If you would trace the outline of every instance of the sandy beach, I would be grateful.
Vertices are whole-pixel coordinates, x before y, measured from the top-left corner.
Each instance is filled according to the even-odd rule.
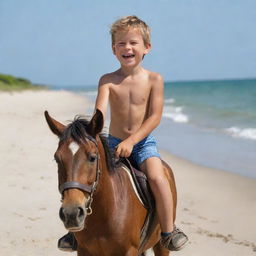
[[[46,109],[55,118],[61,122],[66,123],[74,118],[76,114],[88,114],[86,110],[89,103],[84,97],[65,91],[30,91],[9,93],[5,92],[0,92],[0,157],[0,170],[1,174],[0,185],[1,196],[0,201],[1,205],[0,240],[0,255],[22,256],[77,255],[73,253],[63,253],[56,248],[57,239],[66,232],[58,216],[58,212],[60,204],[60,196],[57,189],[57,169],[53,157],[58,140],[50,131],[45,121],[43,113]],[[200,166],[174,156],[161,150],[162,158],[167,161],[174,170],[178,191],[178,211],[176,224],[188,234],[190,241],[189,245],[182,251],[173,253],[170,255],[191,256],[213,256],[217,255],[232,256],[256,256],[256,179],[251,179],[227,172],[221,171]]]

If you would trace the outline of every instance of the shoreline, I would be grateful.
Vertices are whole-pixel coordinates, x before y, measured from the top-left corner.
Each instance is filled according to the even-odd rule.
[[[163,154],[171,155],[175,160],[179,159],[185,163],[187,162],[187,163],[195,166],[199,166],[200,168],[204,168],[212,171],[213,172],[227,173],[232,175],[250,180],[255,180],[256,182],[256,177],[243,174],[242,172],[235,172],[231,170],[219,168],[212,167],[205,164],[195,162],[195,161],[188,159],[182,156],[179,156],[172,152],[167,149],[162,149],[164,148],[159,147],[159,151],[165,153]]]
[[[56,149],[58,141],[57,137],[52,134],[44,120],[43,111],[47,109],[52,117],[63,123],[73,119],[78,114],[86,114],[90,107],[89,100],[75,93],[64,91],[42,90],[44,91],[0,92],[0,113],[1,119],[0,128],[1,132],[0,137],[0,153],[1,191],[4,196],[0,198],[2,207],[5,211],[2,220],[2,227],[0,235],[0,241],[2,245],[1,251],[2,255],[29,256],[35,255],[44,256],[53,254],[57,256],[66,255],[56,248],[57,239],[67,232],[59,219],[58,214],[60,196],[57,189],[57,176],[56,165],[52,158]],[[213,256],[217,254],[228,256],[241,255],[254,256],[256,251],[255,234],[256,226],[255,222],[256,202],[256,180],[231,173],[198,165],[173,155],[166,151],[160,150],[163,159],[167,161],[174,170],[178,192],[177,226],[184,230],[189,236],[190,244],[179,253],[179,255],[201,256],[206,255]]]
[[[198,164],[204,166],[240,174],[246,177],[256,178],[256,168],[255,170],[256,162],[255,156],[256,150],[255,143],[256,142],[244,139],[234,138],[226,134],[223,134],[212,131],[203,130],[199,127],[188,124],[177,123],[164,119],[163,118],[160,126],[156,129],[155,134],[159,147],[169,151],[173,154]]]

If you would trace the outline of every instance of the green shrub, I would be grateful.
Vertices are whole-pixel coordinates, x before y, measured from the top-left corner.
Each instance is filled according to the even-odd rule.
[[[24,78],[20,78],[12,76],[13,75],[0,74],[0,90],[14,90],[33,89],[41,89],[46,87],[41,86],[33,85],[30,80]]]

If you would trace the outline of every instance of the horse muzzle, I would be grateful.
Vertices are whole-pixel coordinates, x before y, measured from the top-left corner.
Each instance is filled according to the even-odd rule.
[[[77,206],[72,206],[67,207],[61,207],[59,211],[59,216],[62,221],[63,221],[65,228],[69,230],[71,232],[77,232],[82,230],[83,228],[84,230],[84,225],[85,219],[87,215],[87,211],[86,211],[85,207]]]

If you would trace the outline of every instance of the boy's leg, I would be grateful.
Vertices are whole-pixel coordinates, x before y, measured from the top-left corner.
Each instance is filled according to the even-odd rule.
[[[157,157],[150,157],[143,162],[140,166],[140,169],[145,173],[147,177],[156,202],[156,207],[159,220],[162,232],[169,232],[173,231],[173,200],[169,183],[164,173],[162,164],[161,160]]]
[[[147,177],[156,202],[156,208],[160,224],[162,235],[161,241],[164,247],[170,250],[179,250],[185,245],[188,240],[187,236],[180,230],[174,227],[173,220],[173,200],[171,191],[169,183],[167,178],[165,175],[162,163],[160,158],[156,157],[150,157],[143,162],[140,166],[141,170],[145,173]]]

